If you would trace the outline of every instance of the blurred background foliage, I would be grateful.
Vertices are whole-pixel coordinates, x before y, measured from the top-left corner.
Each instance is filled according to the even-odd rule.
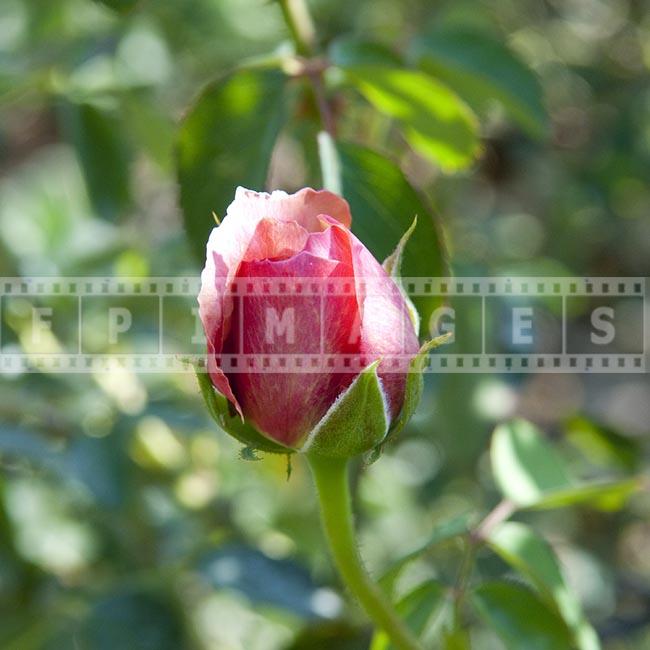
[[[650,4],[641,0],[440,0],[314,0],[310,4],[323,50],[333,65],[324,74],[340,156],[343,192],[352,204],[356,230],[380,259],[390,252],[416,212],[421,217],[406,258],[406,274],[445,275],[445,250],[457,275],[650,276]],[[208,420],[192,375],[135,375],[126,371],[109,375],[18,374],[0,379],[0,647],[17,650],[210,648],[232,650],[366,649],[372,634],[338,585],[321,538],[310,480],[299,457],[287,482],[286,459],[268,455],[256,463],[239,459],[239,447]],[[56,0],[3,0],[0,4],[0,275],[197,275],[213,211],[222,215],[238,184],[290,190],[321,183],[317,152],[318,111],[305,77],[292,74],[292,46],[278,4],[259,0]],[[448,648],[467,647],[466,632],[447,623],[467,539],[463,534],[521,479],[529,491],[519,513],[477,549],[468,617],[472,648],[568,648],[567,625],[583,649],[595,647],[583,611],[610,650],[640,650],[650,645],[650,498],[625,481],[648,465],[648,379],[641,375],[450,375],[430,376],[419,412],[399,443],[354,481],[363,553],[375,576],[420,545],[438,540],[389,580],[412,624],[437,638],[445,628]],[[2,352],[29,349],[27,305],[16,300],[2,309]],[[569,474],[575,480],[621,480],[606,494],[569,489]],[[540,431],[515,424],[498,430],[489,454],[490,432],[513,415],[536,422]],[[148,345],[155,328],[141,327],[134,345]],[[62,321],[54,335],[63,340],[77,324]],[[587,303],[576,305],[574,316],[580,327]],[[389,647],[380,634],[372,640],[373,650]],[[620,348],[643,333],[627,331]]]

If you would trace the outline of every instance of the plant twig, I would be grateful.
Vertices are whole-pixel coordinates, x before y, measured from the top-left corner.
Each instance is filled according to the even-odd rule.
[[[307,57],[311,57],[314,53],[315,39],[315,29],[308,9],[304,0],[278,0],[282,10],[284,17],[286,23],[296,47],[297,54]]]
[[[508,499],[503,499],[495,507],[474,529],[470,534],[471,541],[475,546],[487,540],[491,532],[501,523],[505,521],[516,511],[516,507],[515,503]]]
[[[491,532],[501,523],[507,520],[516,510],[516,504],[508,499],[503,499],[473,528],[466,537],[466,547],[454,590],[454,623],[457,628],[461,627],[462,608],[479,546],[487,540]]]
[[[323,73],[327,66],[327,62],[322,59],[315,58],[316,52],[316,42],[314,26],[305,0],[278,0],[296,48],[296,53],[303,58],[301,72],[309,79],[323,127],[333,138],[334,134],[334,122],[332,112],[326,97],[323,84]]]
[[[462,614],[462,609],[468,584],[471,577],[477,550],[477,545],[472,543],[471,535],[466,538],[466,546],[454,589],[454,601],[453,605],[454,617],[454,628],[461,628]]]
[[[335,123],[333,114],[325,93],[322,75],[322,71],[308,74],[313,89],[316,102],[323,127],[326,132],[334,139],[335,133]]]

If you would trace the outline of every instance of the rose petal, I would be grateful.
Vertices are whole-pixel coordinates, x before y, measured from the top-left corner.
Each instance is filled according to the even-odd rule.
[[[352,257],[351,242],[348,234],[349,231],[333,220],[326,220],[321,214],[320,218],[323,229],[319,232],[313,232],[309,234],[304,250],[317,256],[346,263],[352,268]],[[333,224],[340,226],[335,228],[330,226]]]
[[[215,349],[212,343],[208,340],[208,355],[207,368],[212,383],[214,387],[232,403],[242,420],[244,420],[244,415],[241,407],[232,390],[229,380],[221,369],[217,366],[215,354],[220,354]]]
[[[310,235],[305,228],[295,222],[282,222],[264,218],[257,225],[248,247],[241,261],[249,261],[271,259],[283,259],[291,257],[304,249]]]
[[[348,202],[334,193],[324,190],[317,191],[310,188],[304,188],[293,194],[288,194],[282,191],[275,191],[271,193],[259,193],[238,186],[234,202],[229,206],[227,214],[233,216],[239,220],[258,221],[263,218],[270,218],[282,221],[295,221],[311,232],[321,230],[318,215],[324,214],[331,217],[348,228],[351,226],[351,216]]]
[[[229,297],[225,295],[225,288],[234,277],[242,258],[251,259],[252,251],[248,254],[259,223],[262,219],[276,219],[283,222],[295,222],[310,232],[322,231],[319,215],[326,214],[349,228],[351,221],[349,206],[345,200],[328,191],[316,191],[310,188],[305,188],[292,195],[279,191],[271,193],[259,193],[239,187],[236,192],[235,198],[219,227],[213,229],[207,244],[206,265],[201,276],[201,290],[198,298],[200,315],[208,340],[212,340],[216,353],[220,352],[229,327],[229,318],[232,308]],[[282,251],[282,257],[290,250],[297,250],[297,239],[303,235],[293,231],[291,245],[282,240],[288,251]]]
[[[201,290],[198,298],[200,315],[209,344],[208,351],[210,355],[221,352],[223,341],[229,329],[229,321],[232,310],[232,299],[224,290],[235,276],[242,259],[281,257],[287,257],[301,249],[305,242],[307,230],[319,230],[320,223],[317,218],[319,214],[326,213],[348,226],[351,220],[348,203],[328,191],[319,192],[306,188],[292,195],[277,191],[271,194],[253,192],[240,187],[220,226],[212,230],[207,246],[206,265],[201,276]],[[214,385],[239,409],[227,379],[219,369],[214,369],[213,376]],[[272,219],[287,223],[286,227],[272,225]]]
[[[224,345],[224,351],[229,353],[291,355],[313,355],[317,359],[324,354],[358,354],[358,336],[349,334],[358,322],[356,298],[352,290],[349,295],[297,295],[295,291],[290,295],[247,296],[238,299],[232,321],[231,333]],[[245,415],[258,429],[277,441],[289,446],[296,446],[314,427],[337,397],[353,380],[355,373],[329,372],[306,372],[304,366],[293,372],[229,372],[227,376]],[[288,260],[242,262],[239,272],[240,277],[283,277],[292,278],[311,277],[321,279],[352,276],[352,268],[343,263],[318,257],[308,252],[302,252]],[[288,308],[293,308],[293,342],[287,334],[268,337],[268,309],[278,322],[282,320]]]
[[[406,373],[389,371],[392,356],[413,356],[419,351],[419,343],[405,303],[398,288],[379,263],[363,244],[350,232],[358,304],[361,321],[361,334],[360,351],[370,359],[385,358],[380,365],[378,373],[384,385],[392,418],[397,417],[403,402],[406,380]]]

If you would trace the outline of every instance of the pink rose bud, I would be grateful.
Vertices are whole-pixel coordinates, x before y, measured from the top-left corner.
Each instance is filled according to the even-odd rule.
[[[414,409],[407,392],[410,364],[420,349],[408,302],[400,288],[362,243],[350,232],[351,218],[348,202],[332,193],[305,188],[292,195],[279,191],[268,194],[239,189],[223,220],[209,238],[199,300],[201,318],[208,343],[207,367],[214,390],[201,386],[220,425],[250,446],[273,451],[308,451],[334,456],[351,456],[379,446],[393,427]]]

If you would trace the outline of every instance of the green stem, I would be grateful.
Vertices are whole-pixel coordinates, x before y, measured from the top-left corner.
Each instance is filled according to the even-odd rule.
[[[341,173],[341,166],[334,140],[329,132],[325,131],[318,132],[317,138],[319,157],[323,182],[323,188],[335,193],[342,196]]]
[[[466,541],[466,546],[456,582],[453,607],[454,629],[461,629],[463,620],[463,606],[469,581],[473,572],[477,548],[469,537]]]
[[[364,566],[356,544],[348,482],[348,460],[326,458],[313,455],[307,455],[314,478],[319,498],[324,528],[336,566],[349,590],[356,597],[374,623],[387,634],[394,646],[400,650],[421,650],[421,646],[405,626],[378,586],[370,578]]]
[[[486,541],[493,529],[508,519],[516,511],[516,505],[508,499],[504,499],[482,520],[466,538],[466,547],[456,583],[454,603],[454,623],[456,630],[462,626],[463,604],[474,567],[478,547]]]
[[[322,130],[318,135],[318,148],[323,187],[337,194],[342,194],[341,166],[335,144],[336,125],[334,116],[326,94],[323,79],[323,69],[319,66],[313,68],[314,58],[316,51],[316,37],[314,25],[305,0],[278,0],[283,13],[284,19],[294,42],[297,54],[312,61],[306,61],[304,73],[309,82],[312,96],[319,114]]]
[[[296,47],[297,54],[307,57],[311,56],[313,53],[315,37],[315,32],[309,11],[304,0],[278,0],[282,10],[284,17],[286,23]]]

